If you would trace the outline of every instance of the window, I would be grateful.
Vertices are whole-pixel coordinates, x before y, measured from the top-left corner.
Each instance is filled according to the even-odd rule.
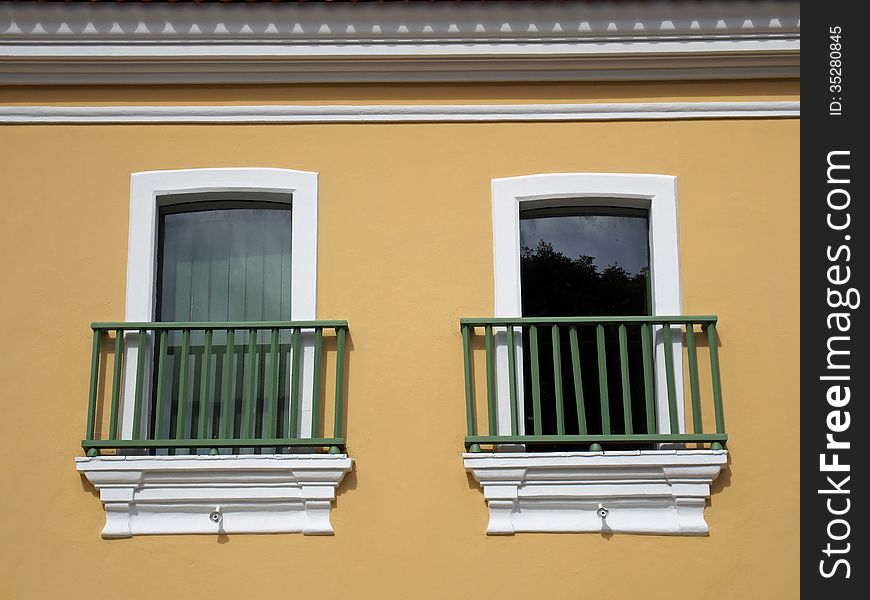
[[[332,533],[329,515],[337,486],[353,463],[345,454],[341,419],[345,321],[316,321],[317,211],[317,173],[276,169],[197,169],[138,173],[132,175],[127,276],[126,323],[95,328],[93,391],[99,374],[113,371],[100,365],[101,334],[114,342],[114,374],[108,379],[112,402],[111,433],[88,440],[94,453],[76,459],[78,468],[98,489],[107,514],[103,537],[175,533]],[[335,425],[330,438],[324,433],[323,365],[329,350],[335,356]],[[328,351],[324,342],[326,330],[336,333]],[[100,455],[99,448],[118,448],[118,455]],[[330,454],[314,452],[316,447],[330,447]],[[237,439],[259,444],[247,448]],[[96,424],[89,409],[89,429]]]
[[[160,210],[156,312],[157,320],[164,321],[275,321],[291,319],[291,302],[292,195],[271,194],[254,196],[245,194],[233,200],[194,202],[182,196],[179,203],[166,203]]]
[[[283,313],[295,321],[316,319],[317,214],[317,174],[275,169],[195,169],[176,171],[160,171],[134,174],[132,180],[130,230],[127,273],[126,320],[130,322],[148,322],[167,319],[158,314],[158,306],[167,310],[158,299],[158,261],[161,215],[184,214],[210,208],[229,206],[213,203],[223,202],[247,212],[264,209],[263,199],[276,200],[276,195],[292,208],[283,220],[290,221],[289,283],[283,279],[282,288],[290,297],[281,299]],[[126,351],[127,376],[125,382],[122,435],[126,437],[133,434],[134,410],[129,400],[135,396],[135,377],[131,374],[139,357],[135,339],[130,337]],[[307,391],[301,398],[300,421],[304,435],[310,435],[313,346],[307,342],[302,352],[301,389]],[[258,312],[235,303],[230,307],[228,298],[227,316],[256,316]],[[196,216],[169,218],[179,226],[186,224],[191,232],[201,226],[191,222]],[[196,251],[202,255],[221,246],[197,244]],[[243,244],[237,218],[232,228],[239,236],[233,238],[234,243]],[[177,316],[200,314],[191,299],[191,309]],[[144,396],[152,397],[151,381],[146,378]],[[148,364],[153,363],[153,347],[149,346]],[[214,312],[217,322],[223,320]],[[255,223],[247,222],[248,229]]]
[[[461,324],[465,359],[468,435],[464,465],[482,485],[490,515],[487,534],[545,531],[707,535],[704,508],[711,484],[727,460],[726,451],[714,443],[709,448],[659,443],[663,439],[684,440],[699,433],[697,428],[687,436],[683,392],[683,343],[679,333],[685,325],[692,387],[698,372],[694,360],[695,324],[715,323],[715,317],[684,318],[681,313],[676,190],[676,178],[659,174],[538,174],[492,181],[495,318],[467,318]],[[475,397],[474,349],[485,349],[485,388],[485,435],[477,432],[478,405]],[[717,414],[717,434],[704,440],[726,440]],[[714,326],[709,360],[716,360]],[[476,330],[485,336],[481,344],[471,342]],[[714,390],[718,388],[718,374],[711,377]],[[576,406],[577,419],[568,418]]]

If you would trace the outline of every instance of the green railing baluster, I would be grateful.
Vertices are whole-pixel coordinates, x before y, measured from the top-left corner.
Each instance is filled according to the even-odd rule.
[[[693,425],[693,431],[696,433],[702,433],[703,426],[702,420],[700,394],[696,344],[694,329],[694,324],[686,323],[686,335],[691,398]]]
[[[533,324],[530,328],[530,344],[531,364],[532,386],[533,414],[533,429],[535,435],[540,435],[542,431],[541,398],[538,347],[538,342],[537,327]]]
[[[716,326],[715,322],[710,322],[706,328],[710,357],[714,410],[716,425],[716,433],[725,433],[724,416],[722,401],[721,384],[718,354]]]
[[[256,393],[257,330],[253,329],[248,329],[248,336],[247,377],[247,392],[244,396],[243,403],[243,412],[244,436],[249,439],[254,437],[255,427]]]
[[[233,365],[234,343],[235,329],[227,329],[227,335],[223,371],[223,384],[220,423],[222,430],[222,438],[228,438],[232,437],[231,418],[231,405],[233,402],[233,388],[232,384],[233,380],[232,375]]]
[[[467,427],[467,435],[476,435],[475,415],[472,356],[470,343],[471,327],[464,325],[461,328],[463,347],[463,362],[465,378],[466,413]]]
[[[323,335],[322,328],[315,328],[314,359],[312,405],[312,420],[311,433],[312,437],[318,437],[321,432],[321,387],[323,352]]]
[[[662,328],[663,338],[663,350],[665,358],[667,390],[670,429],[670,433],[679,433],[679,424],[677,408],[675,376],[674,367],[673,348],[670,324],[664,324]]]
[[[598,364],[599,388],[602,430],[603,434],[610,434],[611,430],[607,373],[605,342],[605,333],[603,324],[596,325],[596,343]]]
[[[623,323],[618,326],[618,333],[620,360],[620,370],[622,394],[624,423],[625,433],[629,434],[633,433],[632,412],[629,373],[626,325]]]
[[[291,385],[290,396],[290,426],[289,437],[301,437],[301,431],[298,424],[299,404],[299,389],[301,378],[301,362],[303,350],[301,340],[301,330],[297,328],[292,331],[292,343],[291,347],[292,357]]]
[[[277,412],[279,396],[278,391],[280,378],[278,354],[279,350],[279,330],[275,327],[271,332],[270,363],[270,396],[268,409],[266,412],[268,437],[276,437],[277,433]]]
[[[644,387],[647,433],[651,434],[656,432],[655,417],[654,382],[653,376],[654,370],[652,359],[652,344],[649,323],[644,323],[641,327],[641,340],[643,363]]]
[[[343,437],[344,387],[345,355],[345,349],[346,327],[338,327],[336,331],[337,338],[336,349],[336,377],[335,400],[335,414],[333,434],[334,437]]]
[[[580,434],[587,434],[587,427],[585,410],[585,402],[579,353],[579,344],[577,327],[573,325],[569,327],[569,338],[573,375],[574,388],[577,416],[578,430]]]
[[[182,347],[180,356],[179,375],[179,382],[177,398],[177,405],[175,439],[188,439],[185,413],[187,402],[189,359],[190,345],[190,329],[182,329]]]
[[[86,439],[90,441],[94,439],[96,411],[96,405],[99,375],[99,358],[101,331],[95,328],[93,332],[91,366],[88,411],[86,427]]]
[[[112,385],[110,424],[109,438],[112,440],[117,440],[117,425],[120,402],[121,374],[123,351],[123,330],[115,329],[114,362]]]
[[[144,380],[145,362],[145,357],[147,346],[147,333],[145,329],[140,329],[138,335],[138,348],[134,406],[133,409],[133,429],[132,436],[134,440],[141,440],[141,415],[143,408],[142,401]]]
[[[208,329],[205,333],[204,353],[202,359],[200,389],[198,429],[197,435],[198,439],[205,439],[207,436],[207,423],[210,385],[211,379],[211,365],[212,339],[213,331]]]
[[[565,434],[564,413],[564,403],[561,364],[561,356],[560,337],[558,325],[551,326],[551,333],[553,364],[556,409],[557,431],[558,436]]]
[[[509,326],[507,330],[508,360],[509,398],[510,402],[511,428],[512,435],[519,435],[519,421],[516,358],[516,351],[515,334],[513,326]]]
[[[159,330],[155,332],[158,338],[158,356],[157,371],[156,394],[156,405],[154,431],[152,437],[155,439],[161,439],[161,429],[164,421],[166,399],[165,396],[165,373],[168,350],[169,331]]]
[[[488,422],[488,429],[489,435],[497,435],[497,414],[496,397],[493,348],[494,347],[492,326],[485,326],[485,345],[487,400]]]

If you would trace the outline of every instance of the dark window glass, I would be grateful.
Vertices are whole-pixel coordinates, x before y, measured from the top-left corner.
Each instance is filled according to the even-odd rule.
[[[627,209],[609,214],[599,214],[588,212],[559,213],[549,209],[522,213],[520,224],[522,295],[523,316],[649,315],[649,241],[647,212]]]
[[[173,205],[160,210],[156,315],[159,321],[169,322],[290,321],[292,210],[288,203],[245,201],[242,207],[230,200]],[[188,355],[184,431],[177,431],[183,347],[182,331],[167,332],[167,354],[164,366],[164,405],[169,407],[157,429],[162,437],[183,438],[197,437],[196,425],[203,410],[210,416],[206,435],[210,438],[223,436],[219,429],[222,400],[229,397],[231,436],[241,437],[243,398],[253,376],[256,421],[254,435],[261,436],[265,423],[263,402],[268,388],[266,363],[270,339],[268,330],[260,331],[255,342],[257,362],[253,371],[246,370],[250,346],[249,332],[243,328],[234,332],[229,389],[223,389],[225,359],[228,348],[227,330],[214,330],[209,360],[205,360],[205,332],[194,330],[190,333]],[[278,436],[286,435],[290,336],[289,331],[282,331],[279,343],[281,377],[278,410]],[[155,363],[151,425],[155,431],[157,367]],[[169,452],[187,454],[188,449]],[[202,373],[207,362],[210,372]]]
[[[557,317],[578,316],[650,315],[649,260],[649,227],[647,211],[630,209],[588,209],[564,208],[524,211],[520,223],[522,302],[523,316]],[[602,434],[596,338],[595,327],[583,326],[578,331],[588,434]],[[549,328],[539,328],[538,347],[541,380],[542,434],[557,434],[551,333]],[[612,433],[625,433],[617,326],[605,326],[607,380]],[[643,390],[642,359],[639,329],[629,327],[627,331],[632,415],[631,422],[635,433],[647,432]],[[576,414],[577,404],[573,387],[573,373],[567,327],[560,329],[561,364],[566,434],[579,434]],[[528,329],[523,334],[525,397],[526,431],[532,433],[531,375]]]
[[[291,212],[288,205],[272,204],[272,208],[224,208],[209,210],[183,211],[184,206],[162,212],[160,234],[158,319],[164,321],[213,321],[290,320]]]

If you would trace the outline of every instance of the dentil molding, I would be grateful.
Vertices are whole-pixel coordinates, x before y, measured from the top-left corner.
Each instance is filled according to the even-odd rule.
[[[710,495],[710,487],[727,461],[727,450],[653,450],[641,451],[538,453],[464,453],[464,464],[483,488],[489,514],[488,534],[512,534],[520,532],[583,532],[653,534],[708,535],[709,529],[704,517],[705,504]]]
[[[102,537],[106,538],[122,538],[146,534],[302,533],[308,535],[329,535],[334,532],[329,517],[337,486],[352,466],[352,460],[345,455],[287,455],[197,456],[122,456],[76,457],[76,467],[98,490],[107,515]]]
[[[191,4],[171,3],[0,3],[0,84],[215,83],[338,82],[537,81],[656,79],[700,79],[799,76],[800,14],[798,1],[737,2],[688,0],[679,2],[458,2]]]

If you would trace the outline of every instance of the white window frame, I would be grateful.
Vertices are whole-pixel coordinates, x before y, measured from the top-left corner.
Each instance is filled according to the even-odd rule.
[[[520,236],[520,209],[552,206],[602,206],[640,208],[649,210],[649,238],[652,311],[655,316],[682,315],[681,301],[676,176],[649,174],[569,173],[565,174],[542,174],[492,179],[492,203],[495,301],[494,312],[496,318],[521,317]],[[496,337],[498,431],[499,435],[509,435],[511,426],[507,362],[507,347],[505,337],[503,332]],[[661,330],[658,326],[655,331],[656,416],[658,432],[671,434],[666,386],[661,383],[665,381],[665,358]],[[679,433],[685,433],[685,421],[682,379],[682,354],[678,343],[672,348],[676,385]],[[524,433],[523,402],[518,405],[520,434]],[[518,378],[518,396],[522,398],[522,374],[520,370]],[[522,360],[522,341],[517,341],[518,361]]]
[[[130,212],[126,285],[126,305],[125,320],[129,322],[152,322],[156,316],[158,226],[160,207],[175,203],[208,201],[210,193],[238,193],[238,202],[245,203],[247,194],[270,192],[292,196],[291,269],[291,320],[316,320],[318,201],[318,173],[274,168],[201,168],[195,169],[153,171],[133,173],[131,179]],[[134,415],[135,375],[138,353],[138,333],[128,333],[125,340],[126,364],[122,405],[122,439],[131,439]],[[303,437],[311,434],[313,358],[313,340],[303,334],[300,388],[300,432]],[[150,398],[150,377],[145,377],[143,398]],[[154,344],[148,339],[146,363],[150,365]],[[252,196],[251,201],[262,200]]]

